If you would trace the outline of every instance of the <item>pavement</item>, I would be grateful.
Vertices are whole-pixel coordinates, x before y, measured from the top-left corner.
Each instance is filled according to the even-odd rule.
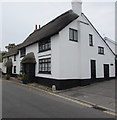
[[[116,104],[117,106],[117,97],[115,95],[115,81],[117,80],[113,79],[113,80],[105,81],[97,83],[92,84],[87,86],[80,86],[66,90],[65,90],[62,91],[58,94],[66,96],[67,98],[67,96],[77,100],[81,101],[85,103],[87,103],[91,105],[95,108],[97,108],[95,107],[103,109],[117,113],[115,112],[117,112],[115,108],[117,107]]]
[[[51,92],[53,92],[59,95],[70,98],[71,99],[77,100],[87,104],[92,105],[93,108],[94,106],[94,108],[106,111],[108,111],[112,112],[117,113],[116,108],[115,110],[117,103],[117,97],[115,95],[115,84],[117,79],[112,79],[114,80],[111,80],[95,83],[92,84],[87,86],[80,86],[64,90],[54,91],[51,90],[53,89],[36,83],[31,83],[26,85],[31,86],[41,89]],[[12,81],[19,82],[19,83],[22,82],[14,78],[9,79]]]

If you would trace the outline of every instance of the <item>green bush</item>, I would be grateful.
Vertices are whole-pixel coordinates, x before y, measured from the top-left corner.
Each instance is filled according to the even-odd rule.
[[[22,73],[18,75],[18,78],[21,80],[26,80],[27,79],[27,75],[23,73]]]

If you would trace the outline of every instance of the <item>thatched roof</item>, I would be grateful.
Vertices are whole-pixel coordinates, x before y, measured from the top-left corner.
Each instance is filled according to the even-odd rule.
[[[13,55],[18,54],[18,49],[20,49],[24,47],[28,46],[37,42],[41,40],[43,40],[54,35],[59,33],[60,29],[61,30],[74,20],[78,18],[78,15],[71,10],[68,11],[61,15],[56,18],[47,24],[45,25],[41,28],[36,30],[26,38],[26,40],[21,44],[17,46],[13,49],[11,50],[7,53],[6,54],[4,57],[12,56]]]
[[[61,15],[56,18],[41,28],[36,30],[31,34],[27,38],[22,44],[21,47],[25,47],[32,44],[44,39],[45,39],[52,36],[56,34],[70,23],[77,18],[78,18],[78,15],[71,10],[68,11]]]
[[[30,52],[32,53],[28,53],[22,60],[21,63],[25,64],[26,63],[36,63],[35,57],[33,52]]]

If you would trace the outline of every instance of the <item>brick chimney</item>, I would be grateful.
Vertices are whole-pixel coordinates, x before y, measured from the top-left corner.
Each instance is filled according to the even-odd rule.
[[[35,30],[37,30],[37,25],[35,25]]]
[[[41,26],[39,25],[35,25],[35,30],[40,29]]]
[[[38,29],[42,28],[41,27],[40,24]]]

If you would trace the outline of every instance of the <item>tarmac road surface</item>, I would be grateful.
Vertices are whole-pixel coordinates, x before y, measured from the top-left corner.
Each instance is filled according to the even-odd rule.
[[[37,90],[33,88],[31,88],[16,84],[12,82],[8,82],[7,80],[3,80],[2,85],[2,118],[114,118],[114,116],[108,114],[96,109],[84,106],[69,100],[61,98],[40,90]]]

